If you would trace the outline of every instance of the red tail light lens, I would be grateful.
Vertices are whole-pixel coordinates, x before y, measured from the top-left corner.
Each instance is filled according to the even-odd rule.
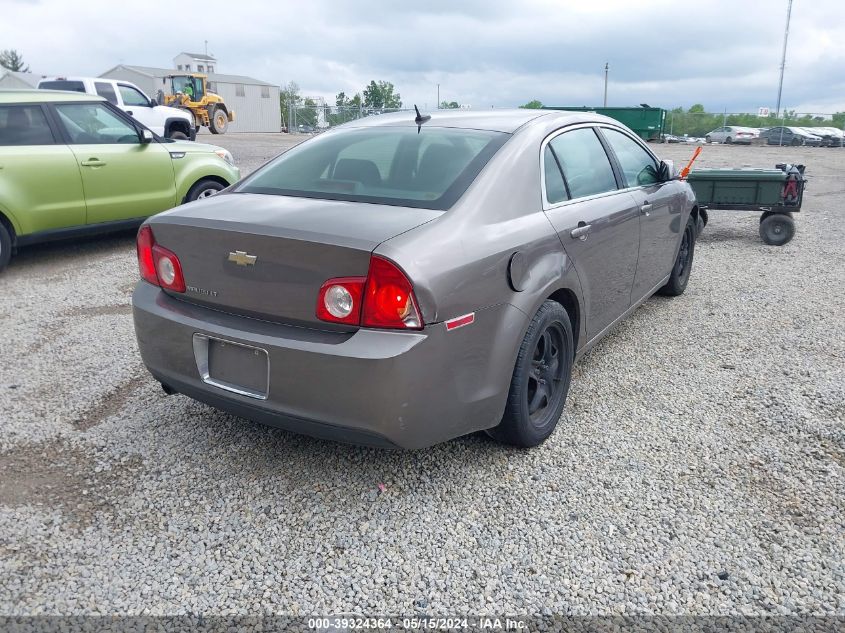
[[[365,289],[361,325],[365,327],[408,329],[422,329],[423,323],[410,282],[404,274],[392,261],[372,255]]]
[[[137,237],[137,252],[140,274],[144,280],[158,287],[159,283],[156,273],[152,249],[154,244],[153,234],[150,226],[142,226],[139,231]]]
[[[363,291],[366,281],[365,277],[331,278],[321,286],[318,296],[316,315],[319,319],[330,322],[358,325],[360,321]]]
[[[173,252],[155,243],[151,227],[143,226],[139,231],[137,239],[137,247],[140,273],[143,279],[152,284],[174,292],[183,293],[186,289],[183,273],[179,259]]]
[[[404,274],[392,261],[376,256],[371,256],[368,277],[350,277],[329,279],[322,285],[318,294],[316,314],[319,319],[330,322],[381,328],[400,329],[422,329],[423,323],[411,283]]]

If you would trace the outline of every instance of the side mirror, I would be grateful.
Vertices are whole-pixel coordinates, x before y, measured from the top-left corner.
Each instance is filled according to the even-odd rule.
[[[665,182],[677,179],[679,175],[674,165],[674,162],[670,160],[661,160],[658,169],[658,178],[660,182]]]
[[[159,105],[157,100],[155,97],[151,97],[153,98],[150,98],[149,105],[151,107],[155,107]]]
[[[141,144],[147,144],[151,143],[154,139],[153,133],[145,128],[141,130],[140,138]]]

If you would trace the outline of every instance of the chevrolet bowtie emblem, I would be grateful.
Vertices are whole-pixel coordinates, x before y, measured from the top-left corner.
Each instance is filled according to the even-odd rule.
[[[235,251],[228,254],[228,261],[233,262],[240,266],[255,265],[257,258],[255,255],[250,255],[244,251]]]

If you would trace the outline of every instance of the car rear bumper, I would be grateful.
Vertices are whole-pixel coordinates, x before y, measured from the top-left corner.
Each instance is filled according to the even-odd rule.
[[[325,332],[230,315],[175,299],[146,282],[139,282],[132,299],[135,328],[142,359],[153,376],[172,389],[230,413],[270,425],[331,440],[385,447],[420,448],[471,432],[497,425],[503,412],[516,352],[517,338],[527,324],[524,314],[510,305],[500,305],[477,312],[474,324],[448,332],[442,323],[430,325],[418,333],[360,329],[354,333]],[[207,383],[195,348],[195,335],[266,350],[269,367],[265,400]]]

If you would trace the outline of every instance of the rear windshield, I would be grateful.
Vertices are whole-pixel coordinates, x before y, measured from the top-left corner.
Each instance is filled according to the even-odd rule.
[[[73,91],[84,93],[86,92],[83,82],[79,81],[55,80],[57,81],[43,81],[38,84],[39,89]]]
[[[450,208],[466,190],[484,166],[510,135],[504,133],[476,130],[430,127],[421,129],[400,127],[361,128],[332,131],[323,134],[290,150],[245,180],[235,191],[375,203],[443,210]]]

